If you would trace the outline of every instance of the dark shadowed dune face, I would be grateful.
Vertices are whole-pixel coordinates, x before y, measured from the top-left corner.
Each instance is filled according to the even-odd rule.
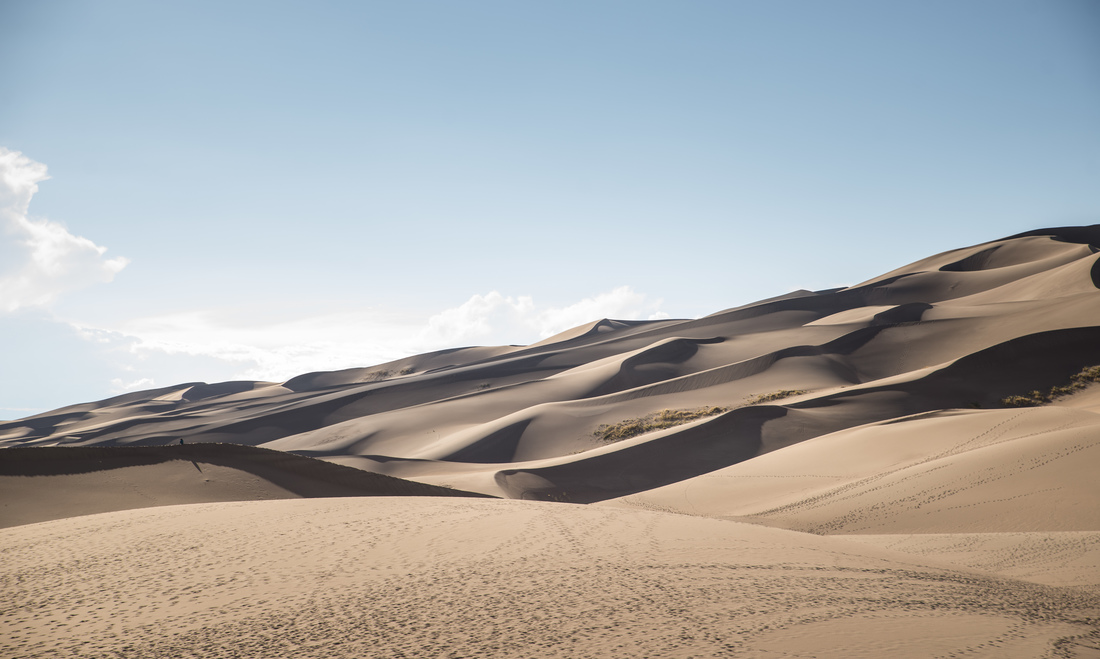
[[[179,444],[166,446],[56,447],[8,448],[0,464],[0,528],[75,516],[145,507],[194,503],[301,498],[380,496],[485,497],[478,494],[400,479],[277,451],[230,444]]]
[[[286,382],[189,383],[68,407],[0,426],[0,597],[11,634],[0,637],[0,656],[282,657],[451,656],[506,657],[1098,657],[1100,633],[1100,226],[1042,230],[932,256],[849,288],[788,294],[692,320],[594,321],[532,345],[456,348],[371,367],[303,374]]]
[[[1100,363],[1100,228],[1093,226],[1040,230],[931,257],[853,287],[817,292],[803,291],[691,320],[627,321],[600,320],[533,345],[446,350],[373,367],[303,375],[282,384],[254,382],[191,383],[84,404],[0,425],[0,445],[8,447],[104,447],[220,443],[254,446],[323,459],[371,471],[507,497],[594,502],[684,482],[776,450],[863,425],[944,409],[997,410],[1008,396],[1055,387],[1082,368]],[[597,429],[668,410],[691,410],[708,406],[724,408],[721,414],[611,442],[601,440]],[[768,397],[772,392],[799,392],[785,397]]]

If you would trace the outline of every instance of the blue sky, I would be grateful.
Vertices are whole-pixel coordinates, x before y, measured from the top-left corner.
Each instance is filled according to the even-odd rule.
[[[300,372],[364,365],[453,345],[524,343],[598,317],[694,317],[781,293],[853,284],[932,253],[1040,227],[1100,222],[1100,4],[1088,0],[928,2],[416,2],[0,2],[0,130],[3,230],[0,235],[0,418],[191,380],[284,379]]]

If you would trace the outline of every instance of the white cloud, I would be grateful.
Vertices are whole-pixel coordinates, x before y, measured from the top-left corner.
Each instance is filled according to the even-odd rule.
[[[586,298],[565,307],[539,308],[530,296],[506,297],[495,291],[485,295],[475,295],[458,307],[448,309],[430,318],[419,338],[422,343],[435,349],[474,342],[486,344],[508,344],[533,342],[586,323],[603,318],[630,319],[656,319],[669,317],[657,309],[661,300],[651,300],[627,286],[621,286],[609,292]]]
[[[126,340],[126,350],[137,365],[136,370],[143,373],[142,362],[163,360],[170,357],[175,361],[186,356],[211,358],[232,367],[235,379],[282,381],[305,372],[373,365],[406,356],[409,338],[420,328],[413,319],[400,315],[369,310],[333,313],[281,321],[252,323],[241,319],[236,310],[208,310],[142,319],[126,323],[110,334],[121,344],[123,336]],[[81,334],[91,341],[102,341],[103,331],[84,327]],[[211,380],[197,373],[192,379]],[[157,382],[166,383],[167,378],[157,377]]]
[[[20,375],[0,380],[0,414],[18,416],[142,389],[198,381],[215,382],[238,379],[281,382],[305,372],[371,366],[406,356],[467,345],[528,344],[565,329],[602,318],[636,319],[660,316],[659,303],[624,287],[560,307],[540,306],[529,296],[508,297],[496,292],[473,296],[462,304],[433,315],[363,309],[273,318],[271,314],[285,314],[286,309],[239,308],[210,310],[147,318],[108,328],[81,325],[56,318],[38,308],[0,315],[0,344],[19,346],[19,350],[0,351],[0,372]],[[65,378],[52,377],[57,368],[64,364]]]
[[[240,309],[210,310],[139,319],[109,330],[78,326],[80,338],[113,355],[113,360],[129,377],[112,382],[114,391],[130,390],[144,379],[164,385],[190,380],[212,380],[217,376],[180,368],[185,360],[202,358],[207,369],[212,362],[220,363],[219,374],[229,369],[234,379],[282,381],[306,372],[369,366],[420,353],[469,345],[529,344],[572,327],[606,317],[632,319],[668,317],[657,310],[659,303],[624,286],[562,307],[539,307],[530,296],[507,297],[497,292],[473,296],[464,303],[431,316],[368,310],[338,312],[278,321],[251,321],[265,314],[242,314]]]
[[[125,382],[120,378],[113,378],[111,382],[114,393],[123,393],[127,392],[153,388],[157,385],[152,378],[142,378],[129,382]]]
[[[544,338],[582,324],[603,318],[613,318],[622,320],[667,318],[668,316],[657,309],[662,300],[650,300],[643,294],[637,293],[628,286],[621,286],[609,292],[585,299],[563,308],[550,308],[538,313],[539,338]]]
[[[47,305],[63,294],[96,283],[110,282],[129,262],[126,258],[104,258],[106,249],[85,238],[73,235],[63,225],[43,219],[32,219],[27,215],[31,199],[38,190],[38,183],[48,178],[46,166],[28,158],[21,153],[0,147],[0,310],[10,312],[21,308]]]
[[[430,350],[427,346],[450,347],[478,342],[484,343],[493,341],[493,337],[503,332],[511,334],[511,338],[495,343],[515,343],[524,341],[531,331],[529,325],[533,315],[538,313],[532,297],[526,296],[506,297],[495,290],[485,295],[475,295],[458,307],[447,309],[429,318],[426,325],[419,333],[417,340]]]

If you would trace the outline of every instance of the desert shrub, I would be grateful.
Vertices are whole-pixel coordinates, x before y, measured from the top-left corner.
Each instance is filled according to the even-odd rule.
[[[368,372],[359,378],[359,382],[369,383],[370,382],[376,382],[388,379],[395,376],[401,376],[411,374],[415,372],[414,366],[407,366],[399,370],[383,369],[379,369]]]
[[[607,443],[622,441],[651,431],[669,428],[703,418],[717,415],[731,409],[726,407],[711,406],[690,410],[671,410],[667,409],[638,418],[625,420],[614,424],[605,424],[598,427],[594,434],[600,440]]]
[[[359,382],[374,382],[383,380],[390,377],[394,374],[388,370],[383,369],[369,372],[359,378]]]
[[[1028,407],[1041,405],[1050,401],[1050,397],[1037,390],[1035,390],[1023,395],[1015,395],[1004,398],[1001,402],[1007,407]]]
[[[1023,395],[1014,395],[1003,398],[1000,403],[1007,407],[1025,407],[1036,406],[1051,402],[1057,398],[1070,395],[1085,388],[1095,382],[1100,382],[1100,366],[1090,366],[1071,376],[1068,384],[1058,385],[1053,386],[1047,393],[1035,390]]]
[[[802,394],[807,393],[807,390],[778,390],[772,392],[751,397],[747,400],[747,405],[755,405],[775,401]]]
[[[1080,384],[1082,388],[1093,382],[1100,382],[1100,365],[1084,368],[1080,373],[1071,376],[1071,382],[1075,384]]]

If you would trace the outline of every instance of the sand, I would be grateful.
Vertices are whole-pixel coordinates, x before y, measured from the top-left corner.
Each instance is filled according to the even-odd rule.
[[[696,517],[535,502],[423,498],[346,498],[186,505],[109,513],[8,529],[1,535],[5,559],[3,605],[10,634],[0,647],[5,656],[40,657],[108,656],[111,651],[139,657],[365,657],[474,657],[810,656],[821,657],[944,656],[1042,656],[1053,647],[1087,652],[1097,600],[1070,591],[932,565],[908,556],[836,539]]]
[[[607,503],[755,522],[818,534],[967,533],[1050,531],[1100,531],[1100,482],[1094,476],[1100,460],[1100,414],[1055,407],[1006,410],[952,410],[862,426],[825,435],[721,470]]]
[[[275,451],[227,443],[134,447],[16,448],[4,450],[0,465],[0,528],[103,512],[193,503],[301,498],[375,496],[460,496],[485,497],[479,494],[403,480]]]
[[[305,374],[285,382],[189,383],[67,407],[0,426],[0,562],[5,632],[0,656],[265,656],[1100,657],[1100,384],[1088,383],[1039,406],[1013,407],[1011,397],[1050,392],[1100,361],[1100,226],[1047,229],[935,255],[849,288],[797,292],[692,320],[595,321],[530,346],[458,348],[368,368]],[[612,439],[609,431],[661,417],[663,409],[691,417],[688,423]]]

